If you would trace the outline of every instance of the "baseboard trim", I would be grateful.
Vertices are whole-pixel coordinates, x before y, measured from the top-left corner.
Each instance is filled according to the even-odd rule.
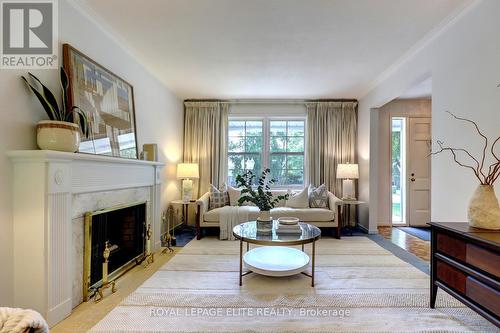
[[[364,226],[359,224],[357,225],[359,229],[368,234],[369,232],[369,230]]]
[[[377,229],[373,230],[370,230],[366,227],[358,223],[357,226],[360,230],[368,234],[378,234],[378,230]]]
[[[51,328],[64,319],[69,316],[72,312],[72,300],[73,299],[69,298],[65,300],[65,301],[50,309],[47,314],[47,322],[50,328]]]

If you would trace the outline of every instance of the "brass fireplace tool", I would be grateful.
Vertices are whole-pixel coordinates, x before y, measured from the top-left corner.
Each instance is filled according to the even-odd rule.
[[[163,234],[162,239],[164,246],[165,244],[165,249],[162,250],[162,254],[164,254],[168,252],[174,252],[174,251],[171,246],[174,245],[175,239],[175,237],[170,235],[170,221],[172,221],[173,215],[174,210],[172,206],[169,206],[167,210],[167,211],[162,213],[162,221],[164,225],[166,222],[166,232]]]
[[[94,296],[94,300],[96,303],[101,301],[104,297],[103,292],[106,289],[111,287],[111,292],[114,293],[116,292],[116,288],[115,281],[108,282],[108,260],[111,252],[111,248],[108,241],[106,241],[105,244],[105,248],[103,252],[103,256],[104,260],[102,266],[102,275],[103,273],[102,282],[102,286],[98,287]]]
[[[151,252],[151,241],[152,235],[151,224],[148,224],[146,232],[146,248],[145,255],[144,259],[145,265],[144,267],[148,267],[151,263],[154,263],[154,254],[155,253]]]

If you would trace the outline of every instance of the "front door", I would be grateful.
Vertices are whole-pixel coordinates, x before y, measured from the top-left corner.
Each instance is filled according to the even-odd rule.
[[[426,226],[426,223],[430,222],[431,212],[431,159],[429,155],[431,151],[431,118],[409,118],[408,156],[407,157],[408,166],[407,170],[408,188],[408,221],[410,226]]]

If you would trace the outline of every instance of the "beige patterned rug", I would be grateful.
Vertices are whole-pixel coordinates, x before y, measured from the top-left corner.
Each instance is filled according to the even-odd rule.
[[[496,328],[454,299],[442,292],[438,293],[437,309],[428,309],[429,277],[409,264],[401,260],[366,237],[345,237],[341,240],[328,238],[322,239],[317,243],[316,272],[316,286],[312,288],[308,277],[301,275],[283,278],[275,278],[252,274],[245,276],[242,288],[238,286],[239,252],[239,241],[220,241],[214,238],[205,238],[199,241],[193,240],[178,254],[96,325],[90,332],[176,332],[180,333],[265,332],[269,333],[320,332],[497,332]]]

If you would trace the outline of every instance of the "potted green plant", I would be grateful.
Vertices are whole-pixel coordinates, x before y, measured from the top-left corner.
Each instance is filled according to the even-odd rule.
[[[49,118],[49,120],[44,120],[37,123],[37,143],[40,149],[53,150],[69,152],[77,152],[80,142],[80,132],[86,137],[89,137],[91,130],[89,119],[83,110],[76,106],[70,108],[67,104],[68,99],[67,92],[69,84],[69,80],[67,75],[62,67],[60,70],[60,84],[62,91],[62,103],[60,107],[53,93],[32,73],[28,73],[30,81],[22,75],[22,78],[34,95],[37,97]]]
[[[257,219],[257,228],[260,229],[258,224],[262,224],[269,228],[269,223],[272,228],[272,218],[270,215],[270,210],[281,200],[288,200],[288,194],[284,195],[273,196],[270,186],[275,183],[275,179],[267,179],[270,174],[270,169],[265,169],[258,179],[258,184],[256,188],[253,187],[255,176],[252,171],[248,170],[242,175],[237,175],[236,180],[236,185],[241,188],[241,195],[238,201],[239,206],[246,202],[250,202],[256,205],[260,211],[259,217]]]

